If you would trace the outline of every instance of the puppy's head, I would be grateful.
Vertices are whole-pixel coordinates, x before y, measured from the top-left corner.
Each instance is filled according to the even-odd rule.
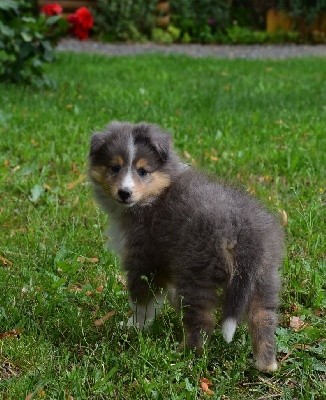
[[[171,179],[166,167],[168,163],[171,150],[171,136],[160,130],[157,126],[143,123],[135,125],[123,122],[113,122],[107,128],[106,132],[94,134],[91,139],[89,174],[94,185],[101,188],[106,195],[123,205],[128,206],[149,204],[159,196],[171,183]]]

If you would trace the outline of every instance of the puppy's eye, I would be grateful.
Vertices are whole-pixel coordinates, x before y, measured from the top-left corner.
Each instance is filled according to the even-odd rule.
[[[120,171],[121,167],[122,166],[116,165],[114,165],[110,167],[112,173],[116,174]]]
[[[147,172],[144,168],[139,168],[137,172],[138,172],[139,176],[143,177],[147,175],[148,174],[148,170]]]

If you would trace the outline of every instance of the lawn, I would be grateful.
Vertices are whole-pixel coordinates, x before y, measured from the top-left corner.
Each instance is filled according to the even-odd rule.
[[[60,54],[56,63],[49,66],[48,73],[57,86],[46,90],[0,85],[0,399],[208,399],[200,384],[201,377],[211,380],[212,399],[326,399],[325,378],[325,257],[326,60],[317,58],[279,61],[236,61],[155,55],[111,58],[88,55]],[[283,287],[277,334],[279,369],[273,376],[257,372],[250,363],[250,342],[246,328],[240,326],[231,345],[224,343],[218,326],[203,356],[196,357],[189,351],[180,354],[177,349],[182,337],[181,320],[168,305],[149,331],[141,332],[123,327],[120,323],[128,318],[129,306],[124,280],[117,258],[105,249],[105,230],[107,219],[94,203],[86,175],[88,147],[91,132],[102,129],[111,119],[137,121],[144,120],[160,124],[172,133],[179,152],[188,162],[215,173],[222,179],[244,187],[263,202],[270,210],[283,216],[287,237],[287,253],[282,270]]]

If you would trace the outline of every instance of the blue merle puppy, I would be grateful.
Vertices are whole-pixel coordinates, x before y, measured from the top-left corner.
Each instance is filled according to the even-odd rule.
[[[218,302],[217,288],[224,288],[222,327],[223,338],[229,343],[232,339],[237,326],[243,319],[247,321],[253,344],[253,353],[257,368],[262,371],[270,372],[277,369],[275,353],[275,334],[280,281],[278,270],[282,263],[284,238],[282,229],[274,217],[262,208],[258,202],[244,193],[220,183],[183,163],[172,148],[171,137],[155,125],[144,123],[112,122],[103,133],[95,133],[91,139],[89,174],[97,201],[109,215],[110,223],[109,234],[113,248],[119,255],[126,273],[131,305],[135,313],[128,324],[136,324],[141,328],[153,320],[163,301],[165,292],[169,290],[172,303],[176,308],[181,307],[186,335],[186,345],[201,352],[205,336],[211,336],[215,325],[214,312]]]

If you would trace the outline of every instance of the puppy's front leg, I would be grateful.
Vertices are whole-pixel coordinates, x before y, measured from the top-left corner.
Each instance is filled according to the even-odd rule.
[[[152,297],[147,303],[143,304],[138,304],[134,302],[130,299],[130,305],[132,309],[133,314],[128,320],[127,326],[136,326],[140,329],[144,329],[150,325],[158,314],[159,314],[164,302],[165,296],[165,292],[159,293]]]
[[[128,268],[127,281],[130,297],[130,303],[133,313],[133,314],[128,321],[128,326],[136,326],[142,329],[151,324],[155,317],[160,311],[164,302],[165,297],[165,293],[157,287],[155,280],[155,274],[149,272],[145,270],[138,268],[134,265],[132,269]]]

